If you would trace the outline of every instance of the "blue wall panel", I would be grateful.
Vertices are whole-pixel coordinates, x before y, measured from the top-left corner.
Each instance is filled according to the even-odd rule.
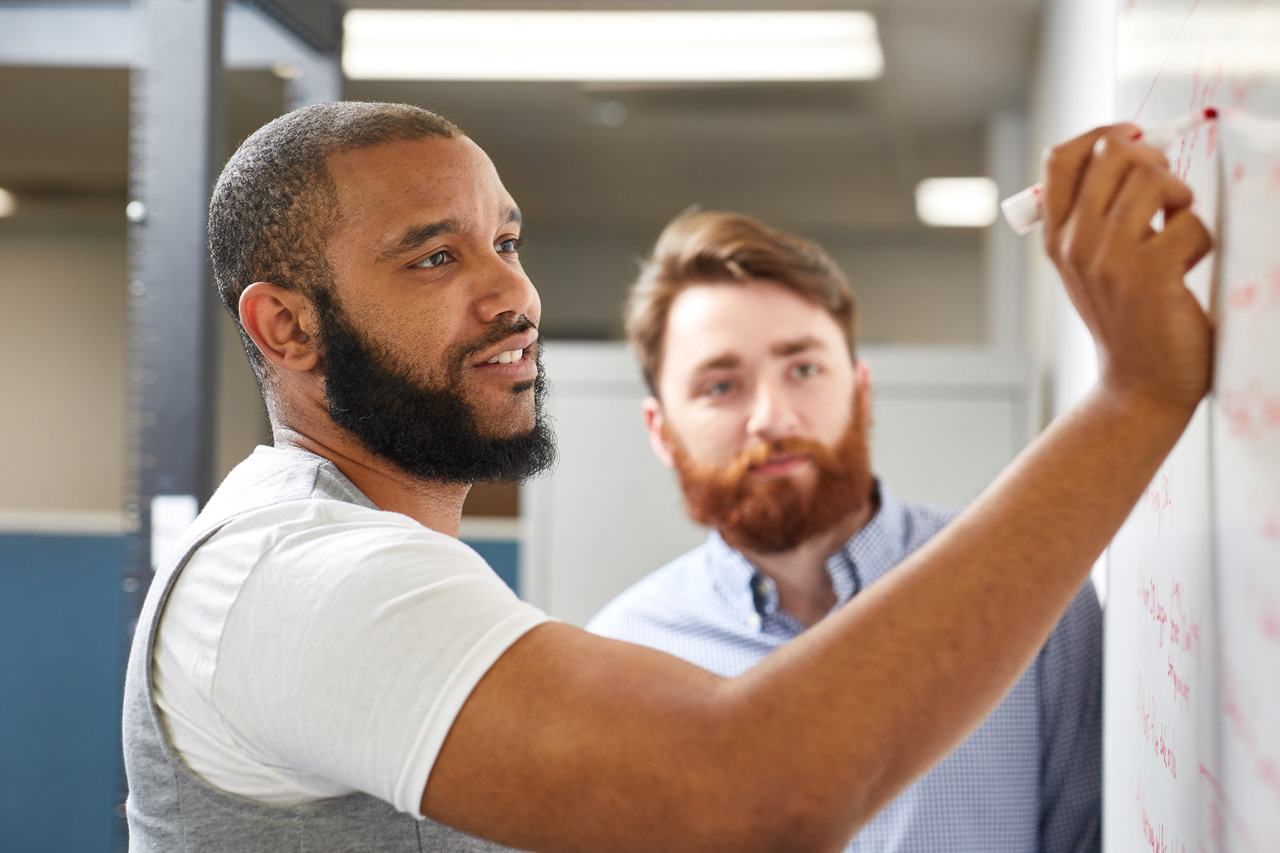
[[[116,774],[120,753],[121,668],[118,660],[121,564],[124,538],[113,536],[49,536],[0,534],[0,845],[4,850],[80,853],[102,853],[111,849]]]
[[[511,540],[468,540],[463,538],[464,542],[475,550],[517,594],[521,593],[519,581],[519,543]]]

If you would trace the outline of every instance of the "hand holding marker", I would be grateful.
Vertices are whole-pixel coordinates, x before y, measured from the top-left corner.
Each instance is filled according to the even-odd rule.
[[[1159,124],[1140,132],[1136,138],[1164,152],[1186,135],[1203,123],[1218,118],[1218,112],[1215,108],[1209,107],[1194,111],[1173,122]],[[1018,235],[1024,235],[1043,219],[1044,211],[1042,197],[1043,190],[1040,184],[1036,184],[1004,200],[1001,205],[1005,218]]]

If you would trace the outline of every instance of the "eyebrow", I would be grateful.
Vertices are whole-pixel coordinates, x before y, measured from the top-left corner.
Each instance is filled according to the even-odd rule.
[[[782,342],[771,347],[770,351],[773,356],[786,357],[812,349],[826,349],[825,343],[815,336],[807,335],[797,339]]]
[[[810,335],[805,336],[773,345],[770,349],[770,355],[783,358],[814,349],[825,349],[826,345],[817,337]],[[713,356],[697,364],[691,373],[695,375],[708,371],[731,369],[738,367],[742,364],[742,360],[738,355],[731,353],[726,353],[717,356]]]
[[[695,375],[699,373],[712,370],[729,369],[737,367],[741,364],[741,360],[737,355],[731,354],[725,354],[723,355],[715,356],[697,364],[692,373]]]
[[[390,260],[410,251],[435,238],[445,234],[464,234],[475,230],[474,221],[452,217],[436,222],[412,226],[405,230],[399,237],[387,242],[378,255],[379,260]],[[519,208],[510,207],[502,224],[522,224],[523,218]]]

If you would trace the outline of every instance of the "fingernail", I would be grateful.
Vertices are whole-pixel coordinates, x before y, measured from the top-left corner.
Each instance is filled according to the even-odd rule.
[[[1135,141],[1140,140],[1143,136],[1143,132],[1140,128],[1131,135],[1130,140]]]

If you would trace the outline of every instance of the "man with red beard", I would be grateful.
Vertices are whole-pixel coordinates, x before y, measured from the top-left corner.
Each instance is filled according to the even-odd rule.
[[[689,516],[712,530],[705,544],[673,561],[616,598],[587,627],[597,633],[662,649],[728,678],[743,673],[878,580],[941,529],[956,512],[902,501],[872,474],[866,439],[871,417],[870,372],[854,355],[855,304],[846,280],[824,251],[811,242],[734,213],[705,212],[682,216],[666,227],[632,291],[626,311],[628,337],[652,393],[642,407],[653,449],[679,476]],[[1035,659],[1000,705],[951,755],[892,802],[849,843],[848,852],[931,850],[1072,853],[1099,849],[1101,770],[1101,612],[1091,585],[1086,582]]]

